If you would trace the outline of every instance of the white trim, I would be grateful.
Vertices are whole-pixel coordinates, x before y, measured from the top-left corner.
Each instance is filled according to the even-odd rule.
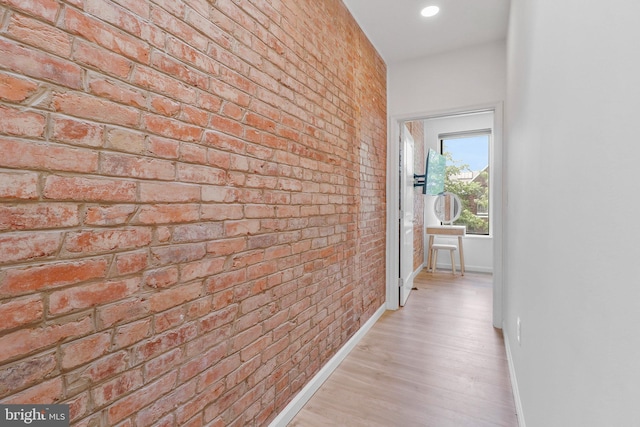
[[[355,347],[382,315],[386,310],[384,303],[374,314],[324,366],[278,415],[269,425],[269,427],[284,427],[288,425],[296,415],[339,365]]]
[[[493,139],[491,137],[492,151],[491,178],[495,183],[490,194],[490,206],[494,206],[491,212],[491,221],[490,228],[493,239],[493,325],[497,328],[501,328],[503,324],[503,317],[504,307],[503,296],[504,292],[503,255],[504,251],[503,244],[504,213],[506,209],[505,204],[505,184],[503,179],[505,166],[504,161],[504,152],[505,146],[503,140],[504,131],[503,110],[503,103],[499,102],[494,105]]]
[[[465,263],[465,273],[467,272],[472,273],[491,274],[493,273],[492,269],[483,266],[479,266],[469,265]],[[440,263],[440,259],[436,267],[438,270],[442,270],[451,272],[451,264],[447,258],[449,256],[443,256],[444,260]],[[456,274],[460,274],[459,263],[456,263]]]
[[[511,380],[512,389],[518,422],[519,427],[526,427],[518,385],[517,381],[516,374],[509,342],[508,335],[504,332],[506,328],[503,328],[503,337],[505,345],[506,353],[509,369]]]
[[[387,201],[386,246],[386,270],[387,276],[386,285],[386,308],[390,310],[397,310],[399,307],[399,259],[399,229],[400,213],[399,198],[398,194],[399,188],[399,151],[400,147],[399,142],[400,136],[399,119],[388,118],[387,164],[386,197]]]

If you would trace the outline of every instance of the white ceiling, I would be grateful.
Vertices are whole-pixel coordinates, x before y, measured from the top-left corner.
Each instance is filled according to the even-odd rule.
[[[506,38],[510,0],[343,0],[350,12],[381,55],[387,64],[395,63],[479,44],[500,40]],[[440,13],[433,18],[424,18],[419,13],[425,6],[435,5],[440,7]]]

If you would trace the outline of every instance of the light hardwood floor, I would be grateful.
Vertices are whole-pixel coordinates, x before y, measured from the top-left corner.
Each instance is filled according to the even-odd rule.
[[[514,427],[518,426],[502,334],[492,326],[492,275],[468,273],[463,277],[442,270],[433,274],[423,271],[417,277],[407,305],[398,311],[387,311],[291,422],[290,427],[362,426],[373,427],[405,427],[409,426],[432,427],[473,427],[496,426]]]

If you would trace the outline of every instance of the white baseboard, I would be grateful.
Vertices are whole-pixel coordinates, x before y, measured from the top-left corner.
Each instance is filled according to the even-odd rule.
[[[513,393],[519,427],[526,427],[518,385],[514,366],[511,351],[508,334],[505,333],[504,324],[502,329],[506,352],[510,374],[511,380],[512,389]]]
[[[468,265],[465,262],[465,272],[482,273],[488,273],[492,275],[493,271],[492,267]],[[451,264],[443,262],[438,262],[437,267],[438,270],[451,270]],[[456,264],[456,273],[459,273],[460,269],[459,268],[459,264]]]
[[[286,427],[313,395],[328,378],[331,374],[354,348],[382,315],[386,310],[386,304],[383,304],[374,314],[349,340],[322,368],[269,425],[269,427]]]

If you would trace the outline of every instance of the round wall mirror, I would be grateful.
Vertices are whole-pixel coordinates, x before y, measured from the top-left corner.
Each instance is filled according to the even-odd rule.
[[[460,217],[462,210],[462,204],[460,198],[455,193],[445,192],[439,195],[438,195],[434,203],[434,212],[438,220],[446,224],[451,224]]]

